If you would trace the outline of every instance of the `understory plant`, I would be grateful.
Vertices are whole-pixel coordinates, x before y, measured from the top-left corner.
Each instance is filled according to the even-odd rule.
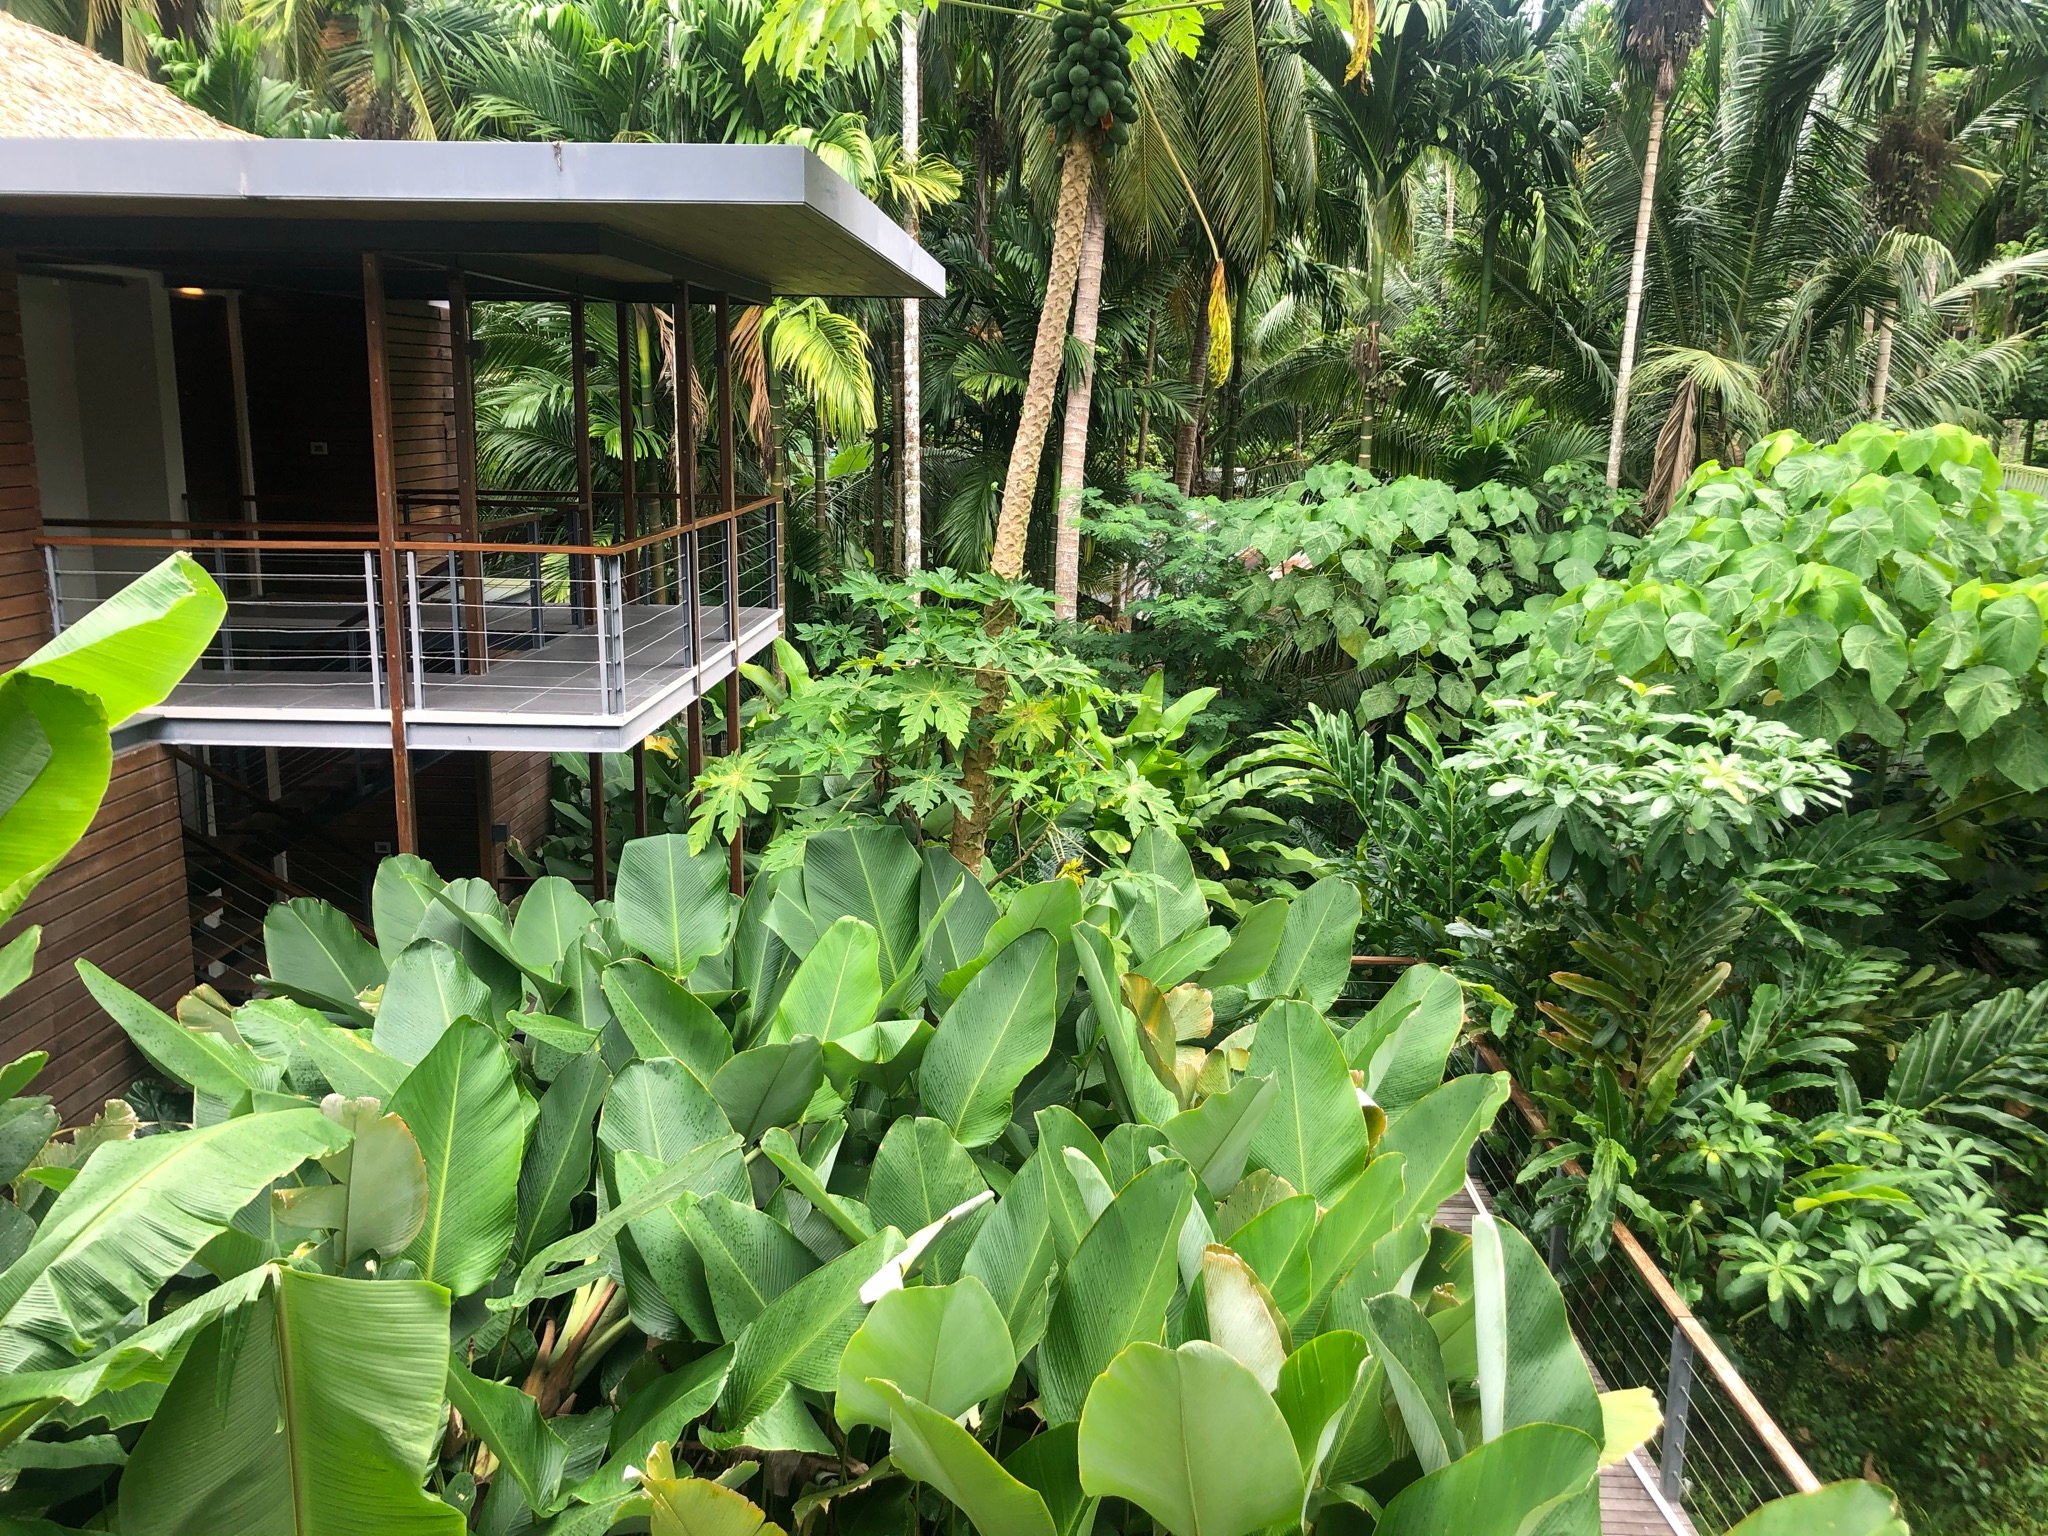
[[[1348,463],[1312,465],[1300,479],[1267,496],[1223,501],[1180,498],[1164,483],[1140,482],[1145,501],[1131,508],[1097,508],[1094,526],[1131,568],[1120,580],[1132,593],[1126,612],[1176,687],[1226,680],[1214,654],[1219,643],[1231,646],[1230,680],[1247,670],[1266,686],[1291,676],[1296,693],[1343,694],[1368,725],[1415,714],[1441,736],[1456,737],[1503,661],[1518,651],[1558,594],[1624,568],[1636,540],[1610,523],[1593,497],[1571,494],[1545,499],[1530,489],[1492,481],[1467,490],[1410,475],[1387,483]],[[1204,657],[1212,661],[1198,676],[1187,669]]]
[[[1456,980],[1418,967],[1369,1015],[1333,1020],[1360,911],[1356,889],[1335,878],[1215,925],[1178,840],[1151,831],[1102,879],[1055,878],[998,900],[942,852],[877,824],[820,832],[739,901],[725,892],[726,860],[671,834],[628,844],[613,900],[594,905],[550,876],[509,909],[485,886],[397,857],[379,870],[370,935],[311,899],[271,911],[264,997],[234,1007],[202,989],[169,1016],[83,962],[83,979],[158,1068],[191,1090],[189,1121],[140,1126],[119,1105],[16,1167],[12,1208],[31,1228],[0,1276],[0,1508],[10,1518],[114,1531],[691,1531],[797,1524],[908,1530],[965,1520],[993,1536],[1113,1528],[1222,1536],[1293,1527],[1392,1531],[1597,1529],[1596,1472],[1654,1426],[1641,1394],[1602,1397],[1572,1344],[1559,1293],[1525,1238],[1482,1215],[1469,1237],[1432,1224],[1507,1089],[1500,1076],[1443,1077],[1464,1019]],[[5,1074],[12,1097],[41,1063]]]

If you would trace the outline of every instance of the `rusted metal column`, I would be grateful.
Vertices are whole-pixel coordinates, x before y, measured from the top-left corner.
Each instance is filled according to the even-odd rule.
[[[631,751],[633,774],[634,820],[634,836],[646,838],[649,830],[645,740],[635,743]]]
[[[593,899],[602,899],[610,895],[610,886],[604,754],[591,753],[588,760],[590,788],[590,816],[593,844]]]
[[[617,386],[621,441],[621,541],[629,543],[638,537],[635,439],[637,360],[635,344],[637,326],[635,306],[621,301],[615,307],[617,342]],[[627,601],[637,601],[640,587],[639,570],[642,556],[636,551],[629,559],[625,577],[624,595]]]
[[[404,668],[400,626],[396,550],[398,517],[396,471],[392,433],[392,408],[386,344],[386,301],[382,258],[366,253],[362,262],[378,537],[378,568],[382,591],[381,613],[390,719],[396,847],[401,854],[416,854],[418,847],[404,709]]]
[[[570,301],[572,364],[572,432],[577,480],[579,526],[575,531],[573,542],[585,546],[594,545],[594,498],[589,431],[589,394],[586,315],[584,298],[575,295]],[[595,562],[585,557],[571,557],[571,602],[579,625],[594,617],[595,595],[586,591],[584,584],[594,579]],[[579,563],[585,568],[580,579],[575,571]]]
[[[456,268],[449,275],[451,385],[455,423],[455,456],[459,521],[463,543],[481,543],[477,457],[477,427],[471,359],[471,313],[464,274]],[[466,639],[465,662],[467,672],[482,673],[488,666],[488,632],[484,603],[482,555],[473,552],[450,560],[459,560]]]

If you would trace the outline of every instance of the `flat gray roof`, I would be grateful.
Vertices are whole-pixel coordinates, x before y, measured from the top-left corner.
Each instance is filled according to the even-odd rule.
[[[142,264],[195,280],[233,281],[235,273],[296,274],[325,268],[338,276],[368,251],[418,259],[419,268],[458,263],[514,292],[538,288],[625,299],[663,298],[679,278],[755,300],[773,295],[939,297],[944,290],[944,269],[874,204],[805,148],[783,145],[445,143],[375,141],[0,139],[0,246],[33,260]],[[391,286],[402,289],[404,262],[397,262]]]

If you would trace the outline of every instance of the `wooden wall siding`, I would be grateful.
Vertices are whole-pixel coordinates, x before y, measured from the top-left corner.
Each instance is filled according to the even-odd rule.
[[[0,1006],[0,1061],[42,1048],[53,1057],[34,1090],[52,1096],[69,1123],[89,1114],[148,1070],[124,1033],[87,993],[75,970],[75,961],[84,957],[161,1007],[169,1008],[195,984],[175,775],[171,761],[160,749],[148,746],[118,757],[109,791],[84,839],[42,885],[0,939],[10,938],[26,924],[41,923],[43,932],[35,973]]]
[[[450,504],[429,514],[435,521],[455,521],[460,512],[453,502],[457,482],[453,377],[448,310],[426,302],[392,301],[387,306],[387,343],[392,393],[394,443],[398,485],[401,491],[446,492]]]
[[[491,822],[508,826],[511,837],[530,853],[547,833],[551,822],[551,755],[544,753],[500,753],[492,754],[491,775],[492,797]],[[500,849],[497,868],[491,872],[496,879],[519,871]]]
[[[52,1096],[69,1120],[86,1115],[107,1097],[119,1094],[145,1068],[124,1034],[87,994],[74,969],[75,959],[87,957],[161,1006],[171,1006],[193,983],[191,948],[176,783],[170,760],[158,749],[145,748],[117,758],[107,796],[85,837],[0,935],[2,943],[33,922],[44,927],[33,977],[0,1005],[0,1063],[35,1049],[49,1049],[53,1059],[35,1089]],[[0,253],[0,667],[14,665],[48,637],[42,566],[32,542],[40,521],[15,275],[10,259]]]
[[[12,258],[0,251],[0,668],[16,663],[39,645],[46,636],[47,604],[42,564],[32,541],[40,526],[17,284]]]

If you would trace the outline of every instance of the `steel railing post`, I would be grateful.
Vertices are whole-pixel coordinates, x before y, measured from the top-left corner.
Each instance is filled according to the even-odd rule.
[[[1683,1473],[1687,1441],[1694,1354],[1692,1341],[1682,1326],[1673,1323],[1665,1398],[1665,1415],[1659,1454],[1660,1489],[1666,1500],[1675,1506],[1680,1505],[1684,1483]]]
[[[412,701],[415,708],[424,708],[423,649],[423,636],[419,599],[419,573],[417,552],[409,549],[406,553],[407,591],[406,597],[408,621],[406,641],[410,649],[410,670],[412,682]]]
[[[65,628],[64,607],[58,553],[57,547],[45,545],[43,551],[47,589],[51,620],[51,632],[53,636],[62,632]]]
[[[363,557],[366,604],[366,622],[373,705],[380,708],[387,707],[383,670],[380,631],[381,609],[379,603],[376,574],[376,553],[372,550],[364,550]]]

